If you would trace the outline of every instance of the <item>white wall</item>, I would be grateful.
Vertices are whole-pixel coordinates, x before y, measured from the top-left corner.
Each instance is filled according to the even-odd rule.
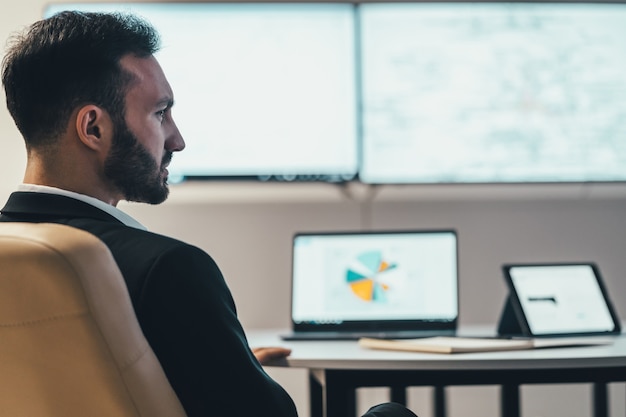
[[[187,184],[173,188],[170,200],[159,206],[123,204],[123,208],[153,230],[189,241],[205,249],[216,259],[223,271],[236,299],[241,320],[246,328],[287,327],[291,235],[297,231],[369,228],[377,229],[453,227],[458,230],[460,239],[461,323],[495,325],[505,296],[505,288],[500,271],[501,263],[517,261],[568,261],[591,260],[599,264],[620,316],[626,318],[626,186],[523,187],[391,187],[371,190],[365,187],[342,190],[333,185],[251,184]],[[590,416],[589,386],[525,387],[522,400],[524,417],[558,416]],[[23,144],[2,100],[0,107],[0,134],[3,158],[0,167],[0,201],[4,200],[21,179],[25,160]],[[497,415],[496,391],[494,387],[451,388],[451,412],[453,416]],[[45,2],[41,0],[4,1],[0,15],[0,38],[3,43],[12,31],[22,28],[40,17]],[[305,380],[299,371],[272,370],[296,399],[302,415],[307,416]],[[428,417],[432,411],[422,388],[411,395],[411,403],[422,417]],[[620,384],[611,387],[613,415],[624,415],[624,386]],[[363,404],[384,399],[384,395],[374,390],[361,394]],[[370,202],[370,191],[376,196]],[[348,199],[346,191],[354,195]]]

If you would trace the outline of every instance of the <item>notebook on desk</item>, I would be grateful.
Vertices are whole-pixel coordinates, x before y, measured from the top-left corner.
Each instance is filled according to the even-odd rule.
[[[299,233],[293,237],[291,311],[292,332],[282,335],[283,340],[354,340],[364,337],[389,338],[411,338],[455,334],[458,320],[458,248],[457,235],[454,230],[412,230],[408,231],[390,231]]]

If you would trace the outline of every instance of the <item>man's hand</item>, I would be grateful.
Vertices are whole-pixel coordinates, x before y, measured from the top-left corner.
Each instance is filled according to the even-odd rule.
[[[285,358],[291,354],[291,349],[284,348],[280,347],[258,347],[251,350],[261,365],[269,365],[270,363],[274,363],[281,360]]]

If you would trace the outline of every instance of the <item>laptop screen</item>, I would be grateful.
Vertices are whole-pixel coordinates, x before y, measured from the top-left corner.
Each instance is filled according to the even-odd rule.
[[[362,329],[366,328],[379,329],[422,328],[426,329],[455,327],[458,314],[458,280],[457,237],[454,230],[434,230],[426,231],[358,232],[326,233],[299,233],[294,238],[293,249],[292,316],[294,330],[305,330],[337,328]]]

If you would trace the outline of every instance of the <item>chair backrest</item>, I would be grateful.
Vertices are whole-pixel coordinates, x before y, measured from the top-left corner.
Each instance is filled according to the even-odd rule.
[[[185,413],[137,322],[124,280],[108,248],[92,234],[68,226],[52,224],[0,223],[0,415],[16,417],[110,417],[126,416],[157,417],[184,417]]]

